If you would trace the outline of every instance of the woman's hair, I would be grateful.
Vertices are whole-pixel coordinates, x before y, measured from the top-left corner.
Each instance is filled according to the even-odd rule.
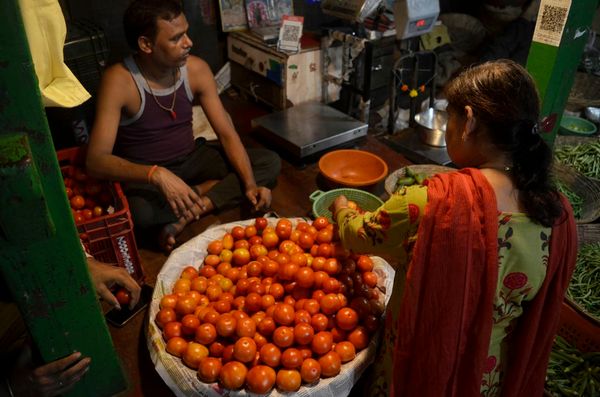
[[[446,86],[445,91],[449,105],[456,109],[462,109],[469,104],[478,122],[483,124],[493,144],[512,159],[511,177],[519,193],[518,199],[528,216],[541,225],[552,226],[562,213],[563,209],[556,190],[551,180],[550,171],[553,156],[550,148],[539,134],[538,125],[540,101],[533,79],[523,67],[509,59],[484,63],[466,70]]]
[[[157,33],[157,21],[160,19],[171,20],[179,16],[183,12],[182,5],[180,0],[133,0],[125,11],[123,19],[124,30],[127,43],[134,50],[139,50],[138,43],[139,36],[145,36],[153,41]]]

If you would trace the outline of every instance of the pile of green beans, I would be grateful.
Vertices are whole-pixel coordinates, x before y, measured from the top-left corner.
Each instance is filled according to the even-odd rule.
[[[562,183],[556,179],[555,184],[558,190],[559,191],[564,194],[569,201],[573,209],[574,216],[577,220],[581,217],[583,205],[584,201],[578,194],[574,192]]]
[[[585,244],[579,249],[578,253],[576,266],[569,286],[567,292],[567,296],[583,308],[587,313],[600,320],[600,243]]]
[[[405,168],[405,176],[401,177],[396,181],[395,190],[396,191],[403,187],[412,185],[417,184],[421,185],[427,177],[427,175],[423,173],[415,173],[409,168]]]
[[[546,390],[550,392],[553,396],[582,396],[595,397],[600,396],[600,352],[595,352],[583,353],[571,346],[561,337],[557,335],[551,352],[546,375]]]
[[[563,164],[568,165],[574,168],[582,174],[589,177],[600,179],[600,141],[596,141],[591,143],[586,143],[575,145],[567,145],[559,147],[555,150],[555,156],[558,161]]]

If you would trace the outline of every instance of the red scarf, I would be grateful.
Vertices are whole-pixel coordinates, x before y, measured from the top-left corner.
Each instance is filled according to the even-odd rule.
[[[498,269],[497,245],[498,215],[494,190],[483,175],[476,169],[465,169],[458,172],[437,175],[428,181],[428,204],[418,230],[418,237],[409,269],[397,326],[397,340],[394,349],[394,377],[391,389],[391,396],[439,397],[443,396],[464,397],[478,396],[491,337],[493,301],[497,285]],[[510,341],[512,356],[508,358],[503,385],[503,396],[536,396],[542,394],[546,367],[554,335],[557,329],[561,304],[574,266],[577,250],[575,226],[570,205],[563,197],[566,213],[552,229],[546,278],[538,294],[525,308]]]

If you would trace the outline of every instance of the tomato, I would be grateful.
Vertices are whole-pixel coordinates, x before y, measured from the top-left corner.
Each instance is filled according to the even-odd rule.
[[[84,208],[85,204],[85,199],[80,195],[76,195],[72,197],[71,196],[70,203],[71,207],[75,209],[80,209]]]
[[[278,275],[279,279],[282,280],[290,281],[294,279],[295,275],[299,268],[298,264],[293,263],[289,262],[291,263],[283,263],[285,264],[280,263]],[[282,255],[278,256],[282,258]]]
[[[298,244],[301,248],[306,249],[304,250],[309,249],[313,246],[314,242],[314,238],[309,233],[305,232],[304,232],[299,235],[298,242]]]
[[[209,323],[205,323],[198,326],[195,331],[195,340],[198,342],[208,346],[214,342],[217,337],[217,333],[216,329],[214,325]]]
[[[222,357],[225,348],[224,344],[219,341],[214,341],[216,342],[211,343],[209,347],[209,350],[210,356],[215,357]]]
[[[362,276],[364,284],[371,288],[375,287],[377,284],[378,279],[376,274],[374,272],[368,271],[362,273]]]
[[[369,272],[373,270],[374,264],[372,260],[369,256],[364,255],[360,255],[357,261],[357,266],[360,270],[362,272]]]
[[[130,304],[131,298],[130,292],[127,289],[123,288],[119,288],[119,289],[115,294],[115,296],[117,300],[121,306],[126,306]]]
[[[188,343],[186,340],[181,337],[174,337],[169,339],[166,346],[166,351],[173,355],[181,358],[184,352],[186,351]]]
[[[281,369],[277,372],[276,381],[277,386],[281,391],[288,392],[293,392],[299,390],[301,383],[301,377],[300,373],[296,370],[285,369]]]
[[[259,311],[262,307],[262,296],[255,292],[251,292],[246,296],[245,303],[245,310],[249,313],[253,313]]]
[[[278,220],[278,221],[275,228],[275,231],[277,235],[280,239],[284,240],[289,238],[292,231],[292,225],[291,221],[285,218],[282,218]],[[264,235],[263,237],[263,242],[264,240]]]
[[[369,342],[368,331],[362,326],[357,326],[348,336],[348,341],[352,343],[355,347],[357,351],[359,351],[367,347]]]
[[[95,217],[99,217],[103,215],[104,211],[102,207],[98,206],[94,206],[92,210],[94,218]]]
[[[248,372],[246,376],[246,385],[249,391],[253,393],[261,394],[265,394],[269,392],[273,387],[275,383],[276,379],[276,373],[274,369],[269,366],[262,365],[258,365],[251,368]]]
[[[347,339],[347,332],[337,327],[333,327],[330,331],[331,332],[334,344],[338,343]]]
[[[324,354],[328,352],[332,349],[333,343],[333,337],[331,333],[326,331],[321,331],[314,335],[311,342],[311,347],[314,352],[320,355]]]
[[[241,362],[247,363],[253,360],[256,354],[257,350],[256,342],[252,338],[248,337],[240,337],[234,344],[234,350],[233,354],[235,359]]]
[[[258,231],[263,231],[268,225],[268,221],[266,218],[262,217],[256,217],[254,225]]]
[[[295,312],[294,326],[295,325],[302,323],[310,324],[311,320],[311,316],[308,311],[302,309]]]
[[[340,282],[334,277],[330,277],[323,281],[323,283],[322,288],[324,292],[329,293],[336,293],[340,291],[342,286]]]
[[[213,383],[218,379],[222,366],[221,360],[217,358],[213,357],[205,357],[200,360],[198,367],[198,378],[202,381],[206,383]]]
[[[255,225],[249,225],[244,228],[245,238],[248,239],[249,239],[257,235],[258,231]]]
[[[218,320],[220,316],[220,315],[217,311],[212,308],[209,308],[209,310],[207,310],[203,316],[202,321],[212,324],[216,326]]]
[[[218,285],[208,285],[205,293],[211,302],[217,301],[222,293],[223,292],[222,288]]]
[[[294,341],[299,345],[307,345],[311,343],[313,339],[314,335],[314,330],[312,326],[306,323],[302,323],[297,324],[294,328]]]
[[[233,390],[238,389],[244,384],[248,371],[245,365],[237,361],[230,361],[223,365],[219,375],[219,379],[223,387],[229,389]]]
[[[323,271],[324,271],[329,275],[334,275],[340,272],[341,268],[341,267],[337,259],[333,257],[333,258],[327,258],[323,267]]]
[[[309,266],[305,266],[300,268],[296,271],[295,278],[296,281],[299,286],[305,288],[310,288],[313,286],[315,279],[314,272]]]
[[[319,332],[324,331],[327,329],[328,323],[328,317],[321,313],[317,313],[312,316],[311,323],[312,328],[313,327],[314,331]]]
[[[339,310],[340,304],[339,298],[336,294],[330,293],[321,298],[319,303],[321,312],[327,315],[332,315]]]
[[[256,332],[256,325],[255,321],[251,318],[243,318],[238,320],[237,319],[236,328],[236,333],[238,337],[248,337],[253,338]]]
[[[327,218],[322,216],[319,216],[321,217],[317,217],[312,223],[312,227],[313,226],[318,230],[324,229],[325,228],[330,224]]]
[[[336,322],[338,327],[343,330],[348,330],[346,331],[353,330],[357,326],[359,319],[357,312],[353,309],[348,307],[342,307],[336,314]]]
[[[203,345],[199,343],[193,342],[189,342],[187,348],[182,357],[184,363],[193,369],[197,369],[199,365],[200,360],[205,357],[207,357],[209,353],[207,348]]]
[[[321,229],[317,234],[315,240],[319,245],[318,253],[322,256],[321,252],[326,253],[325,257],[329,257],[334,254],[334,250],[333,246],[328,243],[331,243],[333,239],[333,232],[328,229]]]
[[[233,236],[229,233],[225,233],[221,240],[222,244],[222,248],[227,250],[231,250],[232,249],[234,244],[234,240]]]
[[[176,321],[177,317],[176,313],[175,313],[174,309],[168,308],[163,308],[158,311],[155,320],[157,324],[160,328],[163,328],[165,324],[169,323],[170,322]]]
[[[265,336],[269,336],[273,333],[276,328],[276,324],[272,317],[266,317],[257,324],[257,329],[260,333],[261,334]]]
[[[173,287],[173,293],[177,293],[181,292],[185,293],[191,290],[191,280],[187,279],[183,279],[181,278],[177,280],[176,281]]]
[[[234,345],[232,344],[224,347],[222,354],[222,361],[224,364],[233,360],[233,357]]]
[[[279,237],[277,233],[273,231],[268,232],[265,230],[262,235],[262,243],[267,249],[276,248],[279,242]]]
[[[279,366],[281,357],[281,352],[279,348],[275,344],[271,343],[267,343],[260,348],[260,358],[262,362],[269,366],[274,367]]]
[[[190,314],[194,312],[194,311],[197,306],[195,299],[190,296],[187,295],[180,297],[177,301],[175,308],[175,312],[180,316],[185,316],[186,314]]]
[[[237,240],[243,239],[245,238],[245,234],[244,227],[238,225],[233,227],[230,232],[234,239]]]
[[[341,370],[341,359],[339,355],[335,351],[331,351],[320,357],[318,361],[321,367],[321,375],[325,377],[331,377],[335,376],[339,374]]]
[[[295,311],[293,306],[285,303],[277,303],[274,310],[273,314],[273,318],[277,324],[282,325],[289,325],[293,324]]]
[[[292,345],[294,341],[294,335],[293,328],[285,326],[280,326],[274,330],[272,337],[273,343],[279,347],[284,348],[288,347]]]
[[[230,249],[223,249],[219,255],[219,257],[220,261],[225,262],[231,262],[233,253]]]
[[[93,213],[91,209],[83,209],[82,211],[82,215],[84,219],[84,220],[88,220],[92,219],[93,215]]]
[[[250,245],[249,241],[245,239],[240,239],[242,240],[235,240],[233,248],[235,252],[235,249],[243,248],[249,250],[250,246]]]
[[[281,358],[281,363],[283,367],[290,369],[294,369],[299,368],[303,360],[302,353],[297,349],[292,347],[283,351]]]
[[[350,342],[346,341],[343,341],[335,344],[334,350],[340,357],[343,364],[354,359],[356,354],[355,346]]]
[[[237,320],[230,314],[225,313],[220,315],[216,321],[215,327],[217,332],[219,336],[225,337],[229,337],[235,335]]]
[[[318,361],[312,358],[306,358],[302,363],[300,370],[302,381],[309,384],[317,381],[320,379],[321,371],[321,367]]]
[[[235,248],[232,255],[232,263],[238,266],[241,266],[247,264],[250,260],[250,253],[248,249],[246,248]]]
[[[312,316],[315,314],[319,313],[320,310],[320,306],[317,300],[312,298],[310,299],[306,299],[305,303],[304,301],[303,309],[308,312],[309,315]]]
[[[182,334],[187,335],[193,335],[196,331],[196,330],[200,325],[200,321],[198,317],[196,315],[192,314],[187,314],[181,319],[182,327]]]

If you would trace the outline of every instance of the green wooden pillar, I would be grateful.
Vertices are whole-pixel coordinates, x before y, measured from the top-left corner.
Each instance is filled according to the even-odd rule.
[[[542,117],[548,116],[556,121],[551,131],[543,136],[549,144],[553,145],[560,122],[574,80],[576,68],[579,64],[584,46],[587,40],[593,17],[599,3],[598,0],[542,0],[539,9],[535,31],[526,66],[536,81],[540,94],[542,105],[541,113]]]
[[[46,119],[17,0],[1,0],[0,5],[0,271],[6,281],[11,293],[23,316],[42,358],[48,362],[65,356],[76,350],[92,358],[90,370],[69,394],[75,396],[105,396],[112,395],[126,388],[126,382],[90,278],[85,258],[75,228]]]

